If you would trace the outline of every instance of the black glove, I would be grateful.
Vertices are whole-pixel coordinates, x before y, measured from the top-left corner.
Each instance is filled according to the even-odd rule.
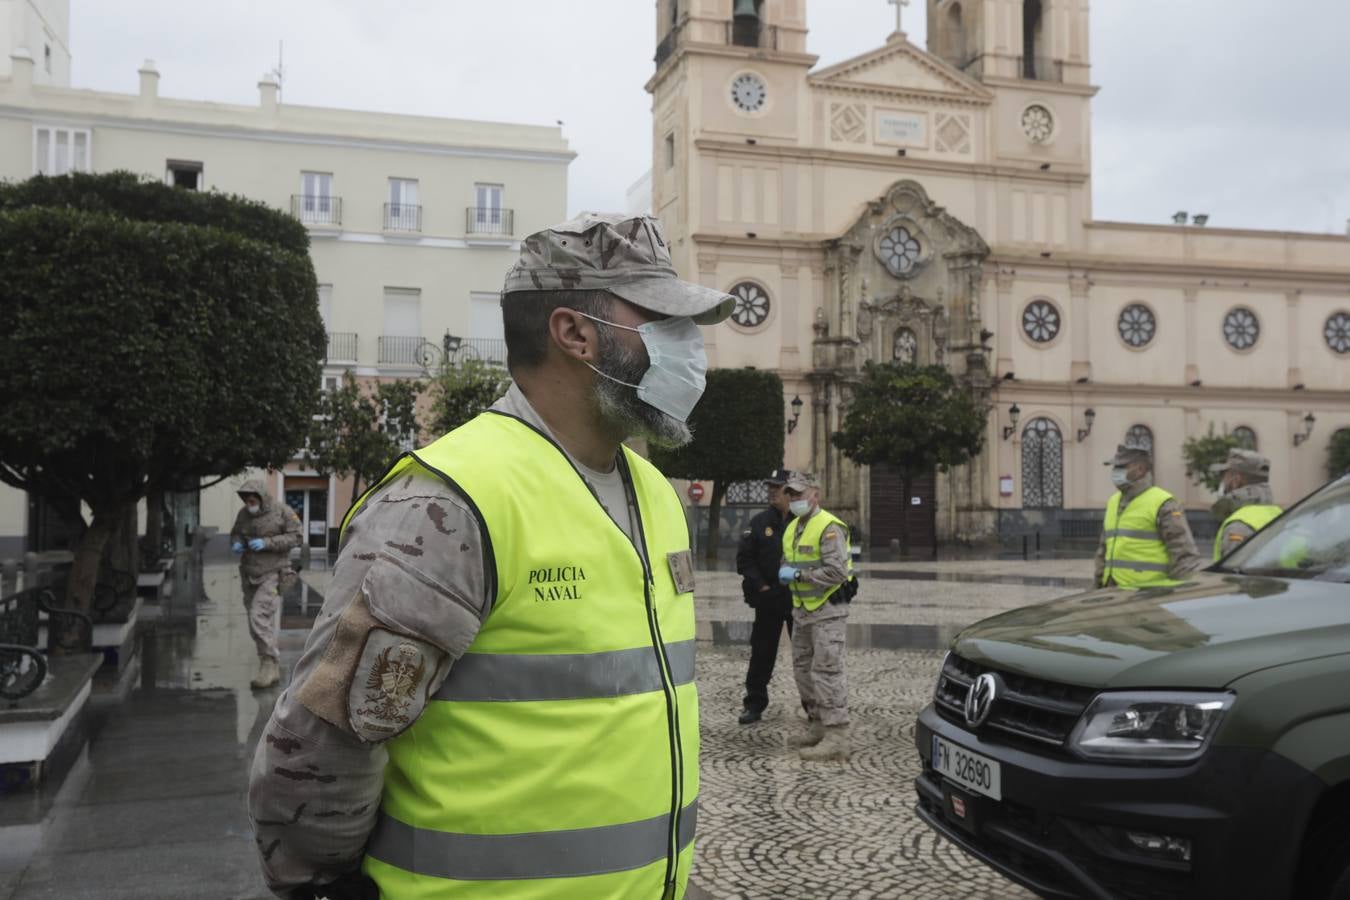
[[[380,900],[378,887],[374,881],[362,872],[356,871],[345,874],[334,881],[324,885],[306,885],[291,892],[292,900]]]

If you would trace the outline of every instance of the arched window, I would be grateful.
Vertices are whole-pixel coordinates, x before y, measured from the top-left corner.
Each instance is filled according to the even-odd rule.
[[[966,63],[965,38],[961,3],[955,2],[947,9],[942,54],[955,65],[962,68]]]
[[[1232,437],[1236,439],[1240,448],[1255,451],[1258,449],[1257,435],[1252,428],[1245,426],[1238,426],[1232,430]]]
[[[1059,428],[1052,420],[1043,417],[1032,420],[1024,429],[1022,436],[1022,458],[1023,508],[1063,508],[1063,440]]]
[[[1136,424],[1127,431],[1124,442],[1125,446],[1147,450],[1151,453],[1154,446],[1154,439],[1152,431],[1148,426],[1141,424]]]

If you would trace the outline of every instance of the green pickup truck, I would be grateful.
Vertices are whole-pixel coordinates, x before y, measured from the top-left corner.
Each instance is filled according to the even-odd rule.
[[[929,826],[1008,877],[1049,898],[1350,898],[1350,479],[1349,475],[1314,493],[1222,560],[1179,585],[1136,590],[1103,589],[1009,612],[972,625],[955,638],[938,677],[933,701],[918,717],[915,741],[924,766],[917,780],[918,814]]]

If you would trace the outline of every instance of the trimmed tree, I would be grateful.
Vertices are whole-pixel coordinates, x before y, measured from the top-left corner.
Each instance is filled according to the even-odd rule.
[[[922,366],[868,362],[856,387],[841,429],[830,437],[833,444],[854,462],[864,465],[888,464],[896,469],[902,484],[901,498],[911,497],[914,480],[935,469],[943,472],[967,462],[983,448],[988,409],[967,386],[941,365]],[[907,556],[909,503],[901,503],[901,552]]]
[[[299,221],[258,203],[233,196],[181,191],[125,173],[101,175],[75,174],[0,186],[0,394],[6,398],[0,441],[0,481],[67,505],[75,498],[93,513],[78,540],[69,586],[72,605],[88,609],[102,555],[115,528],[151,489],[197,487],[204,478],[223,478],[248,467],[281,467],[303,441],[317,398],[325,341],[307,235]]]
[[[1328,477],[1334,479],[1350,472],[1350,428],[1344,428],[1335,432],[1330,439],[1328,447]]]
[[[426,427],[428,432],[437,436],[445,434],[469,421],[488,408],[505,393],[512,381],[506,369],[473,358],[456,365],[444,365],[430,384],[431,400],[430,419]]]
[[[404,379],[366,384],[359,383],[349,369],[338,387],[323,393],[320,399],[318,414],[311,423],[304,457],[321,476],[353,477],[352,503],[360,496],[361,490],[379,478],[402,452],[418,442],[420,433],[416,412],[417,400],[423,387],[417,382]]]
[[[674,449],[651,448],[651,461],[668,477],[712,481],[709,506],[710,521],[705,556],[715,562],[720,532],[720,509],[727,488],[732,482],[762,478],[782,464],[785,424],[782,380],[772,372],[746,368],[742,369],[714,369],[708,373],[705,393],[688,420],[695,437],[686,447]]]
[[[1202,485],[1212,492],[1218,491],[1223,476],[1210,472],[1210,466],[1224,462],[1230,450],[1241,446],[1240,439],[1229,433],[1217,433],[1211,422],[1205,435],[1188,438],[1183,442],[1182,450],[1186,475],[1195,484]]]

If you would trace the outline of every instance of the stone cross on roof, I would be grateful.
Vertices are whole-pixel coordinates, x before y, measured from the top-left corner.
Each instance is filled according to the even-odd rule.
[[[896,32],[903,33],[902,20],[903,12],[904,8],[910,5],[910,0],[888,0],[888,3],[896,7]]]

